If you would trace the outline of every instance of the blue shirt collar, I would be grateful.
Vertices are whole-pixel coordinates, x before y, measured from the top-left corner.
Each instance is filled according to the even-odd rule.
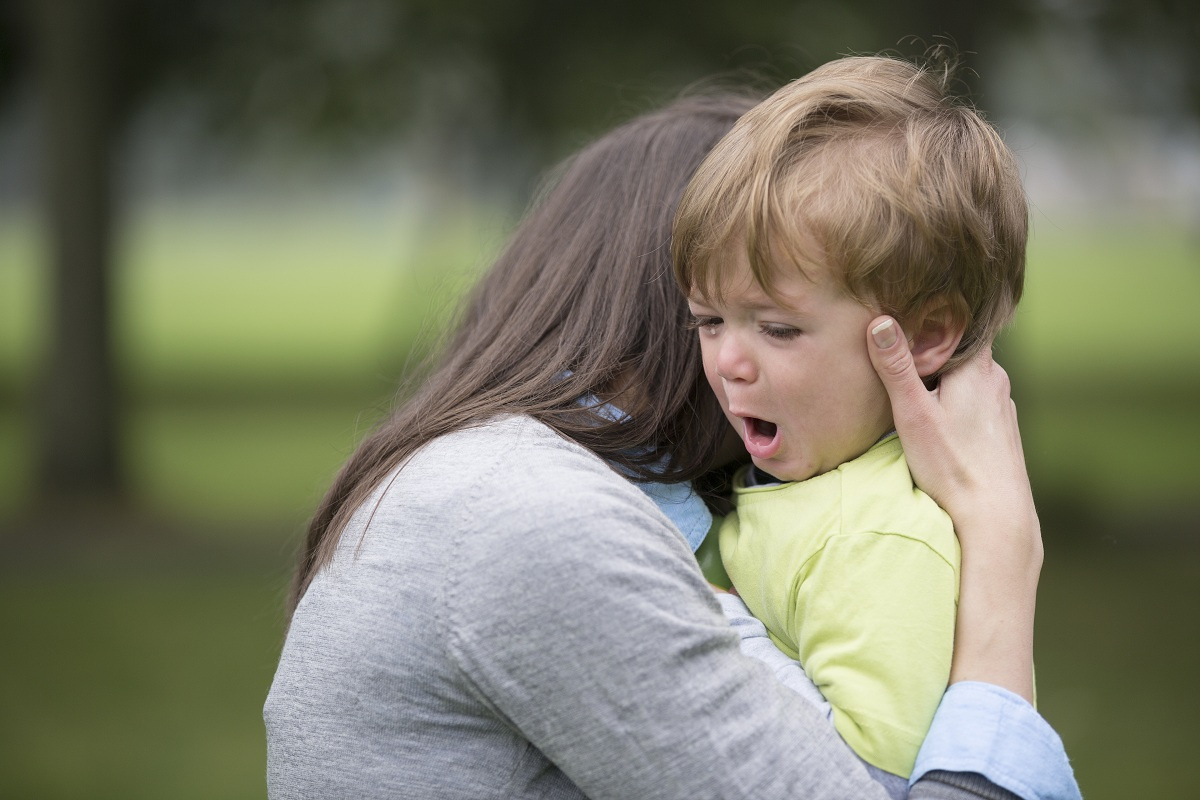
[[[631,482],[656,504],[660,510],[677,528],[693,552],[700,546],[712,525],[713,517],[704,501],[695,491],[691,482],[650,482],[636,480],[617,464],[609,464],[630,478]],[[618,422],[628,420],[628,415],[620,409],[589,394],[580,398],[579,403],[607,419]],[[656,468],[661,469],[663,461]]]
[[[700,546],[712,525],[713,517],[704,501],[695,491],[690,482],[669,483],[655,482],[635,482],[633,484],[643,491],[659,508],[678,529],[694,553]]]

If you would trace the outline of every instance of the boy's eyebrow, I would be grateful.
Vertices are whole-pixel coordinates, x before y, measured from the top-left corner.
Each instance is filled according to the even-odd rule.
[[[782,310],[799,313],[810,313],[810,309],[816,301],[808,297],[796,297],[782,298],[777,296],[756,282],[757,296],[747,300],[743,298],[739,302],[743,307],[753,311],[765,311]],[[686,296],[686,301],[690,304],[712,307],[730,303],[730,293],[726,291],[714,296],[694,291]],[[734,291],[734,295],[740,294]]]
[[[795,314],[809,314],[808,305],[785,305],[765,294],[760,298],[755,298],[749,301],[740,301],[735,304],[751,312],[773,312],[780,311]],[[717,309],[724,305],[728,305],[730,301],[728,297],[719,300],[706,298],[692,295],[687,298],[689,306],[696,306],[706,309]]]
[[[764,296],[764,298],[746,303],[746,307],[752,310],[761,310],[766,311],[778,309],[799,310],[792,307],[783,305],[782,303],[773,299],[769,296]]]
[[[797,313],[808,313],[808,309],[813,305],[811,298],[781,297],[768,291],[760,285],[759,289],[762,295],[745,304],[747,308],[757,311],[763,311],[782,310]]]

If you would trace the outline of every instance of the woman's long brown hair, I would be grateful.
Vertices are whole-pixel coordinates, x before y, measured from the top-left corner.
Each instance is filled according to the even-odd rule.
[[[435,438],[510,413],[530,416],[636,476],[677,481],[697,478],[709,468],[727,426],[703,376],[696,335],[687,329],[688,307],[673,279],[669,241],[674,212],[683,188],[707,152],[755,102],[747,94],[721,93],[688,97],[617,127],[585,148],[557,170],[557,179],[532,208],[501,255],[464,303],[458,327],[418,390],[361,443],[337,476],[311,521],[289,598],[289,617],[318,570],[331,559],[347,520],[382,481],[418,449]],[[627,421],[615,422],[579,404],[588,395],[612,401],[628,415]]]

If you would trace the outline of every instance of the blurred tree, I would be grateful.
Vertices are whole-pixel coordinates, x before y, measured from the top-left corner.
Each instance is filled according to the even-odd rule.
[[[1038,24],[1047,10],[1082,15],[1118,43],[1136,35],[1167,44],[1191,71],[1176,78],[1188,86],[1192,114],[1200,108],[1194,36],[1200,5],[1182,0],[1010,0],[984,4],[929,0],[898,4],[881,0],[761,0],[748,4],[698,0],[682,3],[612,0],[604,4],[534,0],[192,0],[27,0],[0,33],[0,92],[12,84],[27,50],[37,68],[44,130],[42,183],[54,271],[53,343],[46,366],[37,451],[41,494],[59,496],[113,495],[121,492],[109,301],[115,170],[129,123],[155,103],[187,108],[211,135],[238,142],[303,143],[358,151],[402,137],[436,169],[461,169],[475,177],[492,169],[512,169],[514,151],[524,150],[529,164],[540,164],[603,127],[667,98],[692,82],[719,75],[770,87],[840,54],[889,50],[918,55],[928,44],[950,43],[973,65],[973,53],[1015,30]],[[963,84],[987,107],[980,82],[966,71]]]
[[[110,495],[119,492],[115,387],[111,341],[110,304],[113,162],[120,113],[114,69],[115,33],[107,3],[82,0],[41,0],[33,5],[32,26],[36,67],[41,80],[40,112],[43,134],[42,189],[51,258],[55,266],[51,292],[53,321],[49,356],[39,397],[37,487],[56,500]]]
[[[1104,51],[1133,94],[1151,99],[1151,107],[1167,98],[1179,98],[1183,100],[1174,111],[1177,118],[1195,118],[1200,112],[1200,5],[1192,0],[1107,0],[1089,4],[1081,4],[1075,9],[1096,29]],[[1144,104],[1136,110],[1143,113],[1147,110]]]

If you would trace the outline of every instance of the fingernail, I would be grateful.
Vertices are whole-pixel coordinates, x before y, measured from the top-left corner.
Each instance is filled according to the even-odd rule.
[[[871,334],[877,346],[881,349],[887,349],[893,346],[897,342],[897,337],[893,320],[888,319],[871,329]]]

